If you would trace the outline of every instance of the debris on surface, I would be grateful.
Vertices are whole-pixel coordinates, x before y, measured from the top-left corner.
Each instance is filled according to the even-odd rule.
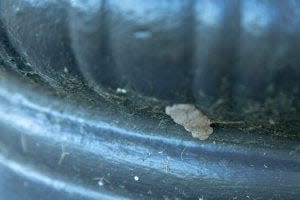
[[[191,132],[193,137],[200,139],[198,140],[203,140],[208,139],[209,135],[213,133],[213,128],[209,126],[211,125],[211,120],[206,116],[192,104],[175,104],[171,106],[167,106],[165,109],[165,113],[171,117],[174,121],[176,123],[183,126],[187,131]]]
[[[69,73],[69,71],[67,67],[64,67],[64,73]]]
[[[275,125],[275,123],[273,119],[269,119],[269,124],[271,125]]]
[[[62,148],[61,152],[62,150],[60,158],[58,162],[58,165],[61,165],[66,156],[70,155],[70,153],[65,150],[65,147],[62,143],[61,150]]]
[[[107,183],[110,184],[110,181],[109,181],[103,177],[96,177],[92,179],[96,181],[97,181],[98,186],[102,187],[103,186]]]
[[[134,176],[134,180],[137,181],[139,181],[139,177],[138,176]]]
[[[126,94],[127,92],[127,90],[122,88],[117,88],[116,91],[117,94]]]
[[[169,168],[169,161],[170,160],[167,159],[163,160],[163,161],[162,165],[163,163],[163,168],[166,174],[167,172],[168,174]]]
[[[99,180],[98,183],[98,184],[101,188],[102,185],[103,187],[104,185],[103,181]]]

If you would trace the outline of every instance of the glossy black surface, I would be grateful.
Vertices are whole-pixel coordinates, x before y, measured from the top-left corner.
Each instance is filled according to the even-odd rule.
[[[224,198],[253,199],[295,199],[300,196],[299,189],[300,172],[299,141],[283,138],[273,138],[266,134],[260,133],[246,133],[233,129],[216,129],[214,134],[206,141],[199,141],[193,138],[180,127],[176,127],[171,123],[162,129],[157,128],[160,121],[144,122],[138,120],[139,116],[130,117],[126,119],[118,112],[100,107],[93,111],[73,105],[66,99],[57,101],[54,97],[40,96],[39,91],[31,92],[32,86],[22,85],[17,81],[11,85],[12,77],[1,79],[0,102],[0,116],[1,124],[0,145],[1,149],[0,162],[2,178],[1,183],[1,198],[7,199],[51,199],[55,198],[64,199],[115,199],[123,198],[138,199],[189,198],[196,199],[202,197],[206,199]],[[103,107],[109,106],[103,101]]]
[[[1,1],[1,18],[11,44],[32,68],[52,78],[57,79],[57,72],[62,72],[66,68],[76,76],[80,71],[91,85],[103,85],[113,87],[129,87],[145,95],[166,99],[173,99],[184,100],[191,99],[211,105],[221,97],[228,96],[237,101],[247,98],[263,101],[270,97],[285,93],[299,96],[299,36],[300,26],[299,2],[290,0],[286,1],[275,0],[271,1],[260,1],[256,0],[242,1],[235,0],[217,1],[200,0],[196,1],[182,1],[178,0],[164,1],[146,1],[133,0],[119,1],[111,0],[65,1],[16,0],[12,1]],[[282,76],[289,77],[288,83],[282,84],[282,80]]]
[[[2,0],[0,6],[0,199],[180,199],[298,199],[300,195],[300,168],[299,117],[300,103],[299,92],[300,80],[299,55],[300,6],[297,1],[219,0],[179,1],[106,0],[68,1],[17,0],[7,1]],[[244,120],[241,125],[223,125],[214,122],[214,132],[207,141],[198,141],[164,114],[164,106],[181,102],[195,103],[214,121],[221,119],[225,122]]]

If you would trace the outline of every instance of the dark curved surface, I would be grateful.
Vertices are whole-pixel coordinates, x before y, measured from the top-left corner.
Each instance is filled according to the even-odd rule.
[[[57,76],[54,72],[63,72],[65,66],[71,72],[78,75],[79,70],[91,84],[103,84],[110,86],[130,87],[144,94],[166,99],[185,99],[187,94],[199,101],[208,101],[211,105],[219,96],[230,95],[235,99],[243,97],[266,100],[270,96],[288,90],[299,95],[299,80],[300,75],[298,54],[299,50],[299,4],[295,1],[259,1],[255,0],[245,1],[182,1],[178,0],[166,1],[94,1],[39,1],[16,0],[1,2],[1,17],[10,41],[20,55],[36,70],[53,78]],[[280,78],[282,74],[289,76],[293,75],[289,84],[281,84]],[[224,83],[227,88],[222,90]]]
[[[15,0],[0,2],[0,174],[0,199],[7,199],[202,199],[296,199],[300,198],[299,88],[300,84],[299,57],[299,4],[295,1],[228,1],[182,1],[178,0],[164,1],[119,1],[115,0],[105,1],[70,1]],[[191,102],[202,108],[209,117],[216,121],[220,120],[230,121],[245,120],[245,125],[222,125],[215,123],[214,132],[207,141],[198,141],[164,114],[164,107],[175,102]],[[117,93],[116,88],[126,88],[126,94]],[[226,111],[221,113],[219,107]]]
[[[217,130],[211,139],[204,141],[198,141],[192,138],[180,128],[172,129],[172,124],[164,130],[151,131],[151,127],[133,129],[132,126],[143,126],[140,122],[121,119],[121,116],[110,119],[111,113],[107,110],[100,108],[101,112],[92,114],[85,109],[76,107],[71,104],[67,105],[54,99],[42,97],[16,82],[11,87],[10,80],[1,80],[0,100],[1,140],[0,170],[3,175],[1,187],[1,198],[8,199],[52,199],[56,197],[60,199],[107,199],[111,198],[156,199],[168,198],[175,199],[197,198],[212,199],[221,198],[256,199],[296,199],[300,196],[299,189],[300,172],[299,141],[281,138],[273,139],[268,135],[260,133],[245,134],[236,130]],[[119,120],[128,125],[117,124],[115,120]],[[262,140],[262,144],[254,143]]]

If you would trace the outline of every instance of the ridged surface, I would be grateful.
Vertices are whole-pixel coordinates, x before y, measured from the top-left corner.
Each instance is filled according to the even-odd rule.
[[[54,79],[58,76],[55,72],[63,72],[64,68],[75,74],[81,73],[91,85],[97,84],[114,87],[129,87],[148,96],[153,96],[165,99],[177,99],[181,100],[194,98],[196,101],[212,103],[220,97],[229,96],[236,100],[240,98],[263,99],[283,93],[299,96],[299,39],[300,21],[299,4],[295,1],[258,1],[254,0],[246,1],[229,0],[225,1],[182,1],[178,0],[166,1],[141,1],[137,0],[115,1],[97,1],[93,0],[85,1],[63,1],[16,0],[12,1],[1,1],[1,18],[10,41],[18,53],[23,56],[30,66],[34,69]]]
[[[299,3],[291,0],[258,1],[216,0],[183,1],[101,0],[44,1],[40,0],[1,0],[0,5],[0,129],[0,199],[73,199],[248,199],[298,199],[300,195],[299,112],[300,108],[299,93],[300,79],[299,40],[300,20]],[[193,103],[214,121],[214,133],[205,141],[197,141],[181,127],[176,125],[163,111],[166,106],[176,102]],[[119,94],[117,88],[125,93]]]

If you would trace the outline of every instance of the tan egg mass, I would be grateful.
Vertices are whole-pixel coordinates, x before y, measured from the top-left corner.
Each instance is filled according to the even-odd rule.
[[[202,140],[208,139],[209,135],[213,133],[213,128],[209,125],[211,125],[211,120],[206,116],[192,104],[175,104],[171,106],[167,106],[165,109],[165,113],[171,117],[174,121],[176,123],[183,126],[187,131],[191,132],[193,137]]]

